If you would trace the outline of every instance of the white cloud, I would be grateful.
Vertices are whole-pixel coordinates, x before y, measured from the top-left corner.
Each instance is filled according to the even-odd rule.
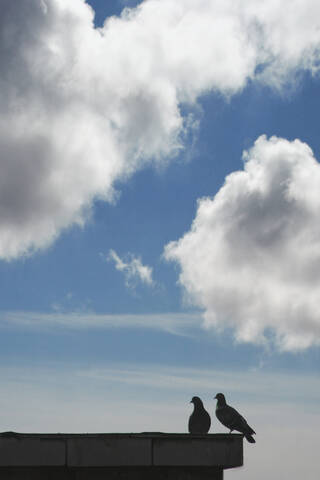
[[[230,174],[215,197],[200,199],[196,216],[190,230],[178,241],[169,243],[165,250],[166,259],[177,261],[181,269],[180,282],[192,302],[204,309],[206,327],[235,328],[237,340],[255,342],[265,341],[265,332],[271,330],[275,335],[278,346],[286,350],[297,350],[320,344],[320,167],[308,145],[298,140],[290,142],[281,138],[260,136],[252,149],[244,153],[244,170]]]
[[[201,94],[213,90],[229,95],[242,89],[249,78],[257,78],[278,88],[298,70],[307,68],[314,72],[318,67],[320,36],[320,3],[315,0],[290,1],[228,0],[223,2],[212,0],[150,0],[133,10],[126,9],[121,18],[111,17],[101,29],[93,29],[93,11],[81,0],[25,0],[21,2],[0,0],[1,15],[0,22],[0,86],[1,90],[0,113],[1,176],[0,183],[0,258],[11,259],[47,246],[66,228],[73,224],[83,225],[95,198],[110,200],[114,197],[113,185],[116,180],[125,179],[147,163],[164,164],[182,148],[185,126],[193,122],[183,117],[179,109],[181,102],[193,104]],[[259,73],[255,73],[258,65],[265,65]]]
[[[125,276],[126,281],[126,285],[129,287],[134,286],[137,280],[150,286],[154,285],[153,284],[152,273],[152,267],[145,265],[143,265],[141,259],[131,254],[128,255],[128,261],[126,262],[121,259],[114,250],[110,249],[107,259],[115,263],[115,268],[119,271],[123,272]]]

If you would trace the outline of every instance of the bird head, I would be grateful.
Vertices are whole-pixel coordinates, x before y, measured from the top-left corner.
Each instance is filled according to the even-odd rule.
[[[225,397],[223,393],[217,393],[215,397],[213,397],[219,401],[217,402],[222,401],[224,404],[225,402]]]
[[[202,405],[202,402],[200,398],[196,396],[194,396],[190,402],[191,403],[193,403],[195,405]]]

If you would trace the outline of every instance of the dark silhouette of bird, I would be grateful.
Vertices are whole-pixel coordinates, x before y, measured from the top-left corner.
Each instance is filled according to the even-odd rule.
[[[211,419],[209,414],[204,408],[202,400],[198,396],[194,396],[191,401],[194,405],[194,409],[189,419],[188,426],[189,433],[194,434],[205,434],[209,431],[211,424]]]
[[[216,416],[221,423],[225,426],[230,429],[230,433],[234,430],[238,431],[244,435],[248,442],[255,443],[255,439],[251,436],[256,433],[248,424],[246,420],[232,407],[227,404],[225,398],[224,394],[219,393],[213,398],[217,399],[216,412]]]

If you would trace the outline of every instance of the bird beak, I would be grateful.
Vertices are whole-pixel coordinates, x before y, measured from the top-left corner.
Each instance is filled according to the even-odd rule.
[[[217,395],[213,398],[216,399],[217,399]]]

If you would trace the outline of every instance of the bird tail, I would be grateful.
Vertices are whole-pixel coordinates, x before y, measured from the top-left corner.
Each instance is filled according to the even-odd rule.
[[[245,436],[246,440],[250,443],[256,443],[256,442],[252,435],[248,434],[243,435]]]

